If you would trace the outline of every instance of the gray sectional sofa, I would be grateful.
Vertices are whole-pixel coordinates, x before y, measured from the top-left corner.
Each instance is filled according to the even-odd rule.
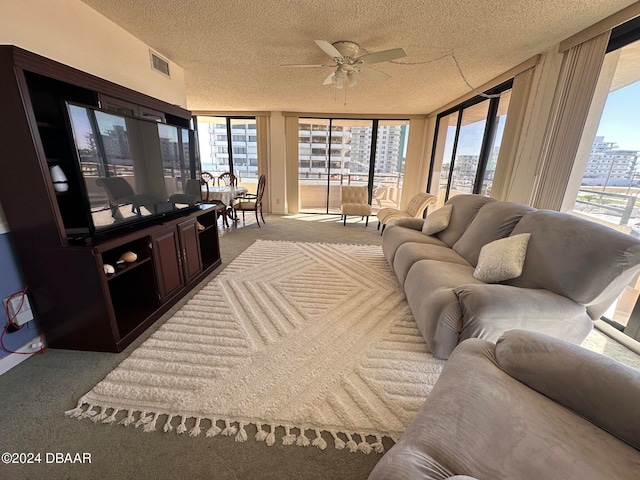
[[[422,232],[424,219],[401,219],[384,230],[382,244],[383,252],[404,290],[409,305],[419,329],[432,353],[440,358],[447,358],[458,344],[468,338],[480,338],[495,342],[504,331],[517,328],[541,332],[575,343],[583,341],[592,329],[592,321],[599,318],[640,270],[640,240],[606,227],[569,214],[537,209],[521,204],[497,201],[488,197],[464,194],[452,197],[446,204],[452,207],[447,227],[431,236]],[[474,274],[483,247],[497,240],[520,234],[530,234],[521,274],[515,278],[493,283],[478,280]]]
[[[468,339],[456,348],[422,408],[397,443],[381,458],[368,480],[437,480],[471,478],[483,480],[539,480],[543,479],[634,480],[640,477],[640,372],[612,359],[550,336],[523,330],[514,330],[505,333],[495,344],[485,340]]]

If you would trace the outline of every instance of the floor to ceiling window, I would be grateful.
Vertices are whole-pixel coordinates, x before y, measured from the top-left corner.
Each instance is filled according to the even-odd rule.
[[[298,134],[300,212],[309,213],[340,213],[340,186],[345,185],[359,185],[368,187],[374,215],[379,208],[390,206],[398,207],[400,199],[409,125],[409,120],[341,119],[299,118]]]
[[[640,18],[626,23],[613,30],[574,165],[572,179],[565,195],[565,204],[563,208],[573,213],[639,238],[640,236]],[[640,339],[640,280],[633,280],[603,318],[633,338]]]
[[[511,94],[512,81],[509,81],[485,93],[487,96],[477,96],[449,110],[438,115],[430,172],[429,191],[437,195],[438,199],[437,206],[441,206],[450,197],[463,193],[490,194]]]
[[[239,184],[246,184],[257,183],[258,169],[256,119],[251,117],[197,116],[200,154],[202,170],[210,173],[217,177],[224,172],[231,172],[238,178]]]

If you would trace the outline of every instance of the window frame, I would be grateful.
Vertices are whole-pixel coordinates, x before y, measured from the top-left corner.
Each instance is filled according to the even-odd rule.
[[[232,128],[231,124],[232,120],[252,120],[257,123],[257,120],[255,116],[246,116],[238,115],[228,116],[211,114],[213,115],[200,115],[203,117],[225,118],[225,131],[226,139],[222,139],[216,138],[217,141],[226,141],[227,145],[227,150],[224,154],[228,155],[228,162],[229,172],[235,175],[233,166],[234,164],[233,158],[234,154],[233,149],[233,141]],[[198,116],[195,116],[194,125],[196,125],[196,130],[198,123]],[[238,152],[237,155],[241,155],[248,156],[248,147],[246,152],[243,154]],[[222,135],[214,131],[212,135],[221,136]],[[256,130],[254,122],[254,128],[248,128],[248,130]],[[247,161],[250,161],[247,156]],[[257,140],[257,134],[256,136],[256,142]],[[248,144],[248,141],[244,142]]]
[[[438,194],[431,191],[437,150],[436,146],[439,133],[441,119],[454,113],[458,113],[456,128],[451,156],[445,196],[444,201],[449,199],[452,178],[455,166],[455,161],[462,123],[464,110],[489,100],[488,110],[478,162],[472,193],[480,194],[486,169],[488,164],[494,139],[498,124],[497,117],[500,95],[489,99],[483,95],[498,95],[513,88],[513,78],[485,91],[482,95],[475,96],[449,109],[440,113],[436,117],[435,130],[433,139],[426,193]]]

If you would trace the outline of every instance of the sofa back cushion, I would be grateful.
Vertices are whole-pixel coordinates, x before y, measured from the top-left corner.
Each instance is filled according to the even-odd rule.
[[[495,200],[486,196],[471,194],[462,194],[451,197],[446,203],[446,205],[452,205],[452,210],[450,220],[447,228],[435,235],[438,238],[448,246],[452,247],[461,237],[482,206]]]
[[[569,298],[585,306],[592,320],[599,318],[640,270],[640,240],[599,224],[569,214],[546,210],[539,210],[524,215],[511,234],[531,233],[522,274],[517,278],[504,282],[511,285],[527,288],[544,288]]]
[[[537,210],[532,207],[518,203],[497,201],[483,205],[478,212],[460,238],[451,248],[473,265],[477,265],[480,251],[482,247],[496,240],[504,238],[510,235],[515,226],[525,214]]]
[[[497,341],[495,352],[496,362],[500,369],[517,380],[571,410],[611,434],[640,450],[640,408],[640,371],[600,354],[544,334],[522,330],[511,330],[504,333]]]

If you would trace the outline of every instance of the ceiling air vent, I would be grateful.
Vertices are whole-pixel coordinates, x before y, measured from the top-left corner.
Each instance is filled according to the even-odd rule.
[[[150,50],[151,65],[152,69],[157,71],[168,77],[170,77],[169,65],[168,61],[164,59],[159,56],[154,52]]]

